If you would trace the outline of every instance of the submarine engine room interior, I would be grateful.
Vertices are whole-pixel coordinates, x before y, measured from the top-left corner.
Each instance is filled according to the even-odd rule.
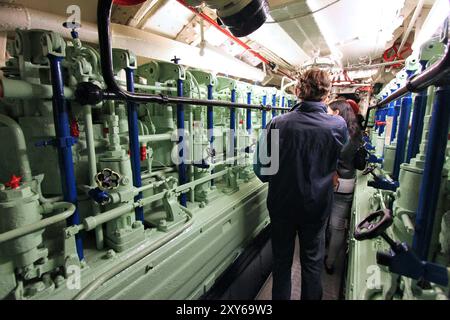
[[[357,105],[363,133],[364,169],[357,171],[351,207],[345,227],[345,246],[338,251],[334,273],[323,272],[323,300],[449,300],[450,265],[450,54],[448,41],[450,8],[449,0],[50,0],[0,0],[0,300],[129,300],[271,300],[273,258],[271,240],[271,221],[267,207],[268,184],[261,181],[253,170],[258,141],[272,120],[289,114],[301,100],[297,97],[300,75],[308,69],[326,70],[331,80],[330,99],[345,99]],[[300,268],[297,242],[292,270],[292,299],[300,299]],[[296,164],[280,162],[280,167]]]

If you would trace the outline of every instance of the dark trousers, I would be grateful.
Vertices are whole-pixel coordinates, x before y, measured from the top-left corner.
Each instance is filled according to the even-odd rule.
[[[272,300],[289,300],[291,296],[291,270],[296,236],[298,233],[300,246],[301,280],[301,300],[322,300],[322,285],[321,278],[325,248],[325,231],[326,223],[312,224],[302,224],[294,222],[289,219],[280,218],[276,217],[271,219],[272,248],[274,261],[273,262],[273,277]]]

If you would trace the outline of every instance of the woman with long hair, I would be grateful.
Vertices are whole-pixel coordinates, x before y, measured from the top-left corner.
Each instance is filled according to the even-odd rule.
[[[345,121],[347,125],[349,137],[348,141],[341,151],[334,182],[335,187],[334,200],[328,226],[330,235],[328,253],[325,260],[325,269],[330,274],[334,272],[336,258],[339,252],[343,249],[345,242],[346,234],[353,198],[356,174],[356,170],[354,164],[355,155],[361,143],[362,137],[361,127],[355,114],[350,104],[344,99],[337,99],[328,104],[328,113],[333,115],[342,117]]]

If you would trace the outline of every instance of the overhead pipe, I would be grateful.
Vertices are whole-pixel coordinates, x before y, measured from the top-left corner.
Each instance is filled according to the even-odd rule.
[[[409,36],[421,12],[424,5],[425,0],[419,0],[416,7],[412,17],[404,34],[401,42],[398,48],[397,52],[401,53],[403,49],[403,48],[407,41]]]
[[[423,90],[432,85],[438,85],[450,76],[450,49],[447,45],[444,56],[437,63],[430,67],[420,74],[408,80],[405,85],[397,90],[393,93],[377,104],[368,108],[365,121],[364,127],[367,128],[370,112],[374,109],[378,109],[385,105],[402,97],[409,92],[419,92]]]
[[[108,89],[104,90],[92,83],[86,82],[80,83],[77,88],[75,94],[79,103],[83,105],[89,103],[96,104],[104,100],[130,100],[139,103],[152,103],[165,104],[172,103],[177,104],[182,103],[203,106],[212,106],[232,108],[237,108],[261,110],[270,110],[277,107],[258,105],[250,105],[217,100],[207,100],[190,98],[177,96],[178,97],[164,95],[132,93],[122,89],[118,84],[114,77],[111,38],[111,22],[112,0],[99,0],[97,12],[99,44],[100,50],[102,75],[105,83]]]
[[[53,92],[53,112],[55,125],[56,137],[55,143],[58,151],[60,169],[60,173],[62,181],[64,201],[72,203],[76,208],[74,213],[67,221],[68,225],[77,225],[81,222],[77,206],[77,192],[72,151],[72,145],[76,142],[70,133],[69,119],[67,106],[64,95],[64,86],[62,70],[62,57],[49,54],[48,57],[49,61]],[[84,259],[83,246],[81,235],[77,234],[75,239],[78,256],[80,261]]]
[[[182,0],[177,0],[177,2],[184,6],[192,12],[197,16],[209,23],[219,31],[225,35],[234,42],[242,47],[246,52],[250,52],[253,56],[259,59],[263,64],[263,65],[267,64],[273,69],[275,70],[276,64],[270,61],[257,52],[252,48],[244,42],[235,36],[230,32],[226,29],[221,27],[217,22],[203,12],[200,12],[195,8],[186,3],[186,1]],[[280,70],[275,71],[281,74],[288,78],[294,80],[291,76]]]
[[[192,12],[197,16],[206,21],[222,33],[249,52],[254,56],[264,63],[269,65],[273,64],[253,49],[241,40],[233,35],[227,29],[223,28],[214,20],[204,13],[199,11],[193,7],[189,5],[183,0],[177,0],[177,2],[184,6]]]
[[[175,52],[181,52],[184,60],[184,64],[194,68],[213,69],[219,68],[222,73],[231,75],[240,78],[244,78],[252,81],[256,79],[263,79],[265,74],[263,71],[227,54],[207,48],[206,54],[209,58],[205,60],[204,57],[200,56],[198,48],[181,42],[164,37],[148,31],[141,30],[121,24],[112,23],[111,26],[114,36],[113,43],[114,47],[132,51],[137,55],[146,58],[165,61],[170,61],[169,57]],[[62,22],[67,21],[67,16],[54,14],[32,9],[21,5],[0,1],[0,32],[14,32],[18,29],[25,30],[39,29],[44,30],[49,30],[62,35],[66,38],[70,38],[70,31],[62,26]],[[97,23],[83,21],[79,35],[79,39],[86,42],[94,44],[98,44],[98,28]],[[220,59],[226,60],[227,64],[234,66],[230,68],[221,65],[217,65],[216,61],[220,61]]]
[[[444,167],[446,149],[448,142],[448,130],[450,123],[450,85],[446,85],[437,88],[431,117],[431,122],[428,135],[428,144],[426,152],[425,165],[419,195],[419,201],[416,213],[415,226],[415,231],[413,239],[413,248],[422,260],[427,260],[429,252],[434,225],[434,220],[438,205],[442,176],[442,171]]]
[[[360,66],[349,67],[345,68],[345,71],[357,71],[362,70],[373,69],[381,67],[389,66],[391,65],[405,63],[406,60],[402,59],[404,60],[399,60],[386,62],[374,64],[371,64]]]

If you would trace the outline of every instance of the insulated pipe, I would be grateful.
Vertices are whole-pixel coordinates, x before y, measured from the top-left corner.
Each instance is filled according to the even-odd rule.
[[[247,111],[246,126],[246,127],[248,134],[251,134],[252,132],[252,110],[248,109]],[[247,104],[251,104],[252,100],[252,94],[253,93],[249,92],[247,94]]]
[[[403,48],[407,41],[410,33],[414,26],[421,12],[424,5],[425,0],[419,0],[416,7],[412,17],[404,34],[401,42],[398,48],[397,52],[400,53],[402,52]]]
[[[2,78],[0,81],[0,90],[3,94],[0,95],[0,98],[19,99],[23,100],[40,99],[51,99],[53,94],[52,91],[52,86],[50,85],[31,83],[24,80],[15,80],[7,78]],[[68,87],[64,87],[64,94],[66,99],[74,99],[74,94],[72,89]]]
[[[64,84],[61,64],[62,58],[49,54],[48,56],[50,68],[53,92],[53,111],[55,123],[56,143],[59,159],[60,171],[64,200],[77,206],[77,193],[72,152],[72,147],[74,140],[71,136],[70,132],[68,112],[66,102],[64,96]],[[76,244],[78,256],[80,261],[84,259],[82,239],[80,234],[76,234]],[[67,221],[68,225],[79,225],[80,219],[77,207],[74,213]]]
[[[47,218],[41,220],[35,223],[27,225],[8,231],[4,233],[0,234],[0,243],[16,239],[23,236],[36,232],[56,223],[66,220],[75,213],[76,207],[72,203],[64,202],[57,202],[50,204],[46,205],[50,210],[55,211],[55,210],[64,209],[63,212]]]
[[[228,173],[228,170],[223,170],[196,180],[176,187],[169,190],[165,190],[159,193],[142,199],[138,202],[125,204],[118,207],[102,213],[97,216],[91,216],[84,219],[82,223],[78,226],[80,230],[90,231],[103,224],[118,218],[136,208],[137,207],[142,206],[142,207],[163,199],[167,194],[169,192],[186,194],[189,190],[193,190],[197,186],[203,184],[211,180],[220,178]],[[149,184],[136,189],[135,194],[146,191],[155,187],[155,184]]]
[[[139,142],[144,144],[147,143],[152,143],[164,141],[170,141],[172,138],[172,134],[170,133],[164,133],[160,134],[144,135],[139,135]]]
[[[402,98],[401,104],[400,117],[398,129],[397,143],[395,157],[393,172],[393,179],[397,182],[399,178],[400,168],[401,164],[405,162],[405,158],[406,146],[408,134],[408,130],[411,111],[412,100],[411,95],[409,95]]]
[[[113,47],[132,51],[138,56],[155,60],[168,61],[173,52],[182,52],[185,64],[194,68],[214,69],[218,66],[216,61],[226,60],[226,62],[232,64],[232,68],[219,66],[218,72],[231,75],[240,78],[244,78],[252,81],[264,78],[265,73],[261,70],[250,65],[234,57],[219,52],[212,49],[207,49],[206,54],[209,58],[205,60],[199,54],[198,48],[146,31],[120,24],[111,24],[112,31],[114,35]],[[14,32],[18,29],[25,30],[38,29],[45,30],[49,30],[62,35],[66,38],[70,38],[70,31],[63,27],[62,23],[68,19],[68,16],[54,14],[28,8],[22,5],[7,3],[0,1],[0,32]],[[99,40],[97,23],[83,21],[79,33],[79,39],[88,43],[97,44]]]
[[[84,300],[89,296],[99,287],[104,283],[118,274],[132,265],[136,263],[155,251],[171,241],[181,234],[187,229],[191,227],[193,223],[193,213],[181,205],[181,209],[186,213],[187,217],[187,223],[175,230],[170,232],[154,242],[149,246],[144,247],[141,252],[139,251],[121,262],[105,272],[98,277],[88,285],[79,292],[74,298],[76,300]]]
[[[266,110],[263,110],[262,113],[262,129],[266,129],[267,118],[267,114]],[[267,95],[263,96],[262,100],[262,104],[265,105],[267,100],[267,96],[265,96]]]
[[[127,101],[128,123],[129,131],[130,155],[131,165],[132,163],[133,183],[134,187],[138,188],[142,186],[141,175],[141,168],[139,136],[137,105],[132,101]],[[130,92],[134,92],[134,70],[130,68],[125,68],[126,76],[127,90]],[[142,207],[136,207],[135,212],[136,220],[144,222],[144,213]],[[142,193],[135,196],[135,201],[139,201],[142,197]]]
[[[103,100],[131,100],[135,102],[146,103],[157,103],[161,104],[174,103],[184,103],[188,104],[206,106],[210,105],[220,107],[226,107],[231,108],[235,107],[247,109],[247,108],[259,110],[269,110],[275,107],[256,105],[250,105],[217,100],[206,100],[181,97],[177,97],[162,95],[143,94],[131,93],[122,89],[117,83],[114,77],[110,27],[111,21],[112,0],[99,0],[97,12],[99,44],[100,49],[102,73],[105,83],[108,89],[104,90],[91,83],[80,83],[75,94],[80,104],[99,102]]]
[[[19,166],[20,174],[24,182],[32,182],[32,173],[27,153],[26,141],[22,130],[20,126],[11,118],[0,113],[0,123],[8,127],[13,134],[13,137],[16,150],[17,158]]]
[[[179,136],[178,145],[178,154],[180,162],[178,167],[179,173],[179,185],[184,185],[187,181],[186,175],[185,154],[184,156],[185,150],[185,143],[184,139],[185,137],[184,133],[185,127],[184,121],[185,121],[184,105],[181,103],[177,103],[177,118],[178,138]],[[179,79],[177,81],[177,95],[182,98],[183,95],[183,80]],[[180,197],[180,204],[185,207],[187,206],[187,195],[183,192]]]
[[[90,105],[83,106],[84,126],[86,141],[88,160],[89,183],[91,187],[96,185],[95,176],[97,173],[95,146],[94,134],[92,116],[92,106]]]
[[[446,149],[448,142],[448,130],[450,122],[450,85],[439,87],[436,90],[429,131],[428,144],[426,152],[425,165],[419,195],[419,201],[416,213],[415,230],[413,241],[413,248],[418,255],[423,260],[428,260],[430,246],[434,225],[434,219],[438,205],[442,176],[442,171],[444,167]]]

